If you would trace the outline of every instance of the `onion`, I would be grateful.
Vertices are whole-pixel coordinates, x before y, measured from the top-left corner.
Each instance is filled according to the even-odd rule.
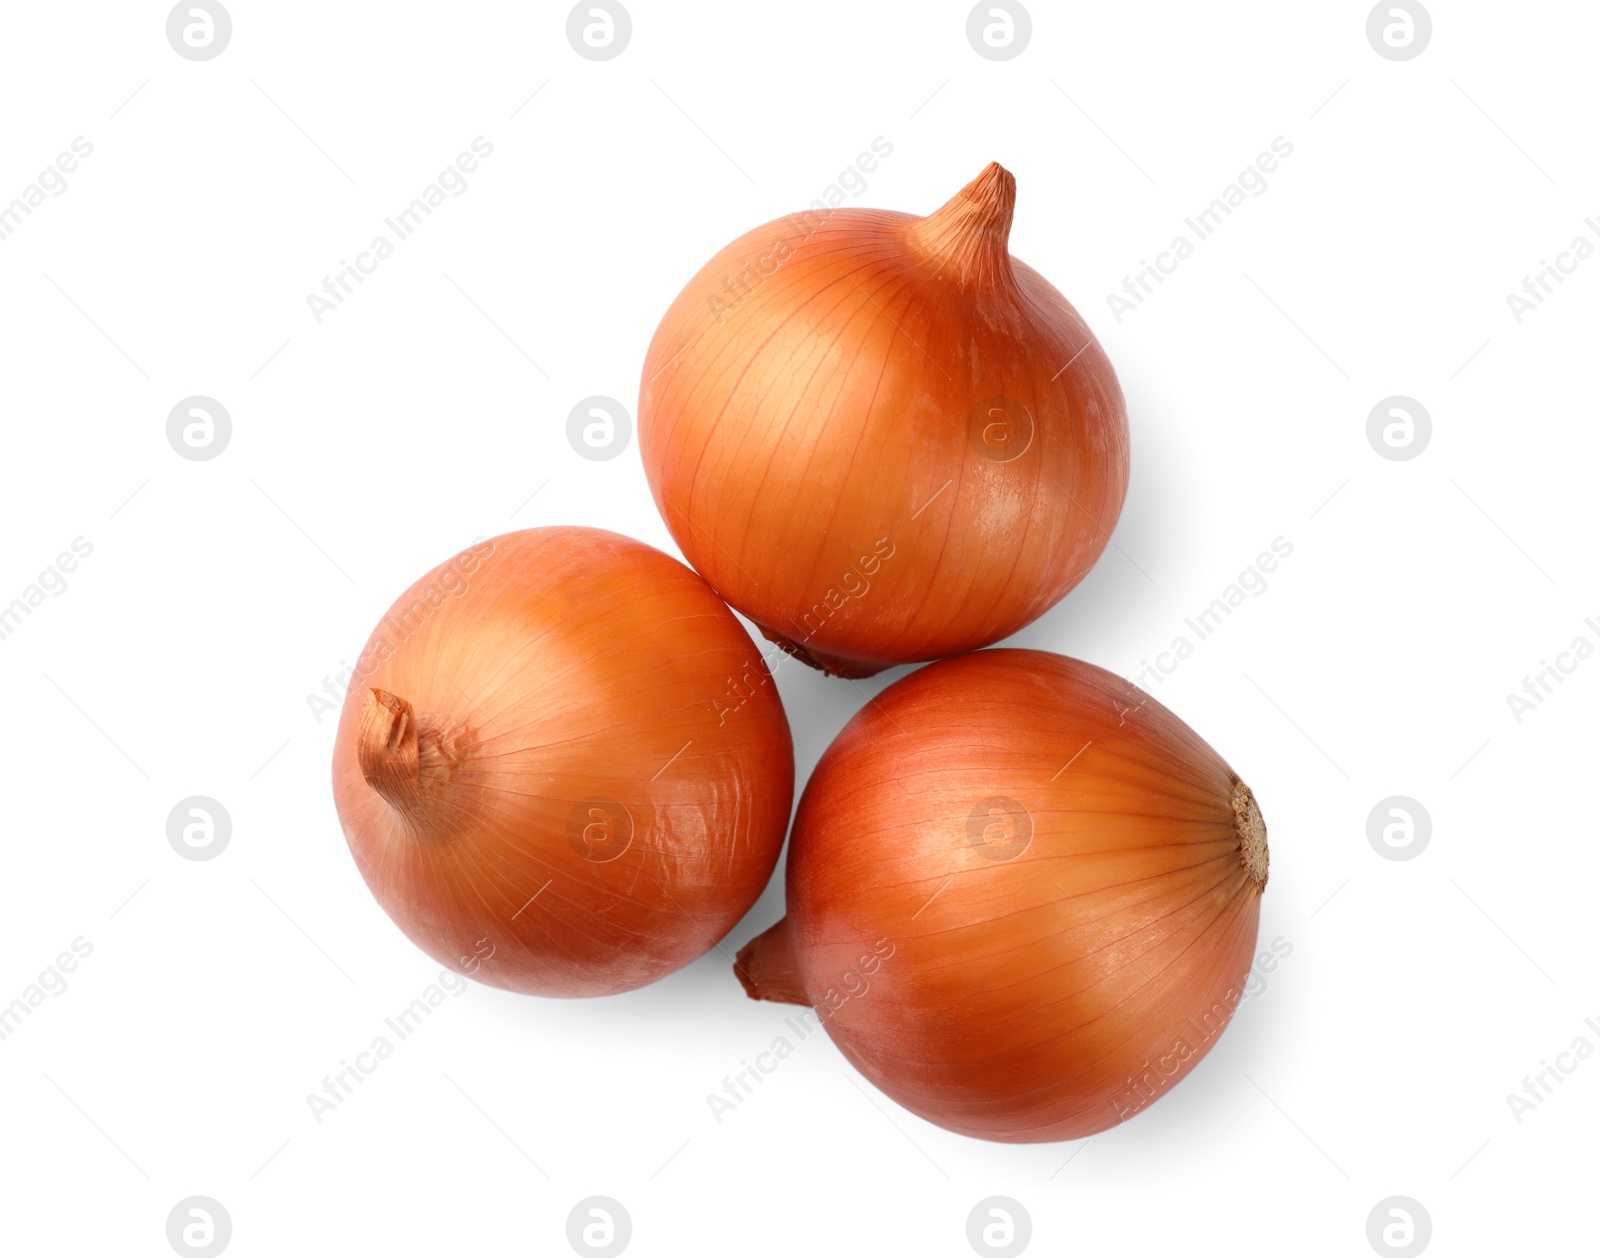
[[[855,717],[825,753],[800,800],[787,863],[788,917],[740,951],[737,972],[752,997],[814,1005],[841,1052],[868,1078],[906,1108],[950,1130],[995,1141],[1028,1142],[1081,1138],[1125,1120],[1171,1089],[1214,1043],[1241,998],[1251,963],[1268,863],[1265,827],[1251,792],[1214,751],[1170,711],[1125,681],[1085,663],[1037,651],[993,650],[942,661],[897,681]]]
[[[760,227],[728,245],[689,282],[657,328],[644,365],[639,408],[640,446],[655,501],[684,555],[724,598],[791,654],[834,674],[866,677],[892,664],[942,657],[993,643],[1043,614],[1085,575],[1106,544],[1122,506],[1128,478],[1128,435],[1122,395],[1103,349],[1075,310],[1045,279],[1007,253],[1016,182],[993,163],[942,208],[927,218],[867,209],[807,212]]]
[[[341,714],[332,769],[335,800],[351,850],[373,895],[405,934],[436,961],[498,987],[556,997],[612,994],[648,984],[702,955],[726,934],[759,896],[779,857],[793,792],[792,740],[776,688],[748,634],[705,582],[686,567],[645,544],[594,528],[556,527],[512,533],[467,550],[422,578],[401,597],[372,634]]]

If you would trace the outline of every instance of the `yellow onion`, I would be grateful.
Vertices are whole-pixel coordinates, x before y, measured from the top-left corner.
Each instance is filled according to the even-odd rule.
[[[740,951],[737,972],[752,997],[813,1005],[839,1049],[866,1077],[903,1106],[949,1130],[1001,1142],[1052,1141],[1083,1137],[1126,1120],[1169,1092],[1216,1041],[1245,992],[1268,867],[1265,826],[1252,794],[1216,752],[1171,712],[1127,682],[1091,665],[1043,652],[996,649],[944,660],[897,681],[863,709],[826,751],[804,792],[792,831],[787,868],[787,918]]]
[[[837,675],[865,676],[897,663],[941,657],[992,643],[1039,617],[1081,580],[1103,549],[1120,512],[1128,479],[1128,436],[1122,394],[1104,352],[1078,313],[1044,278],[1008,253],[1016,182],[993,163],[942,208],[928,217],[865,209],[814,210],[765,225],[732,242],[691,280],[661,320],[644,364],[639,407],[640,445],[655,501],[685,557],[726,600],[797,657]]]
[[[638,988],[686,964],[713,947],[752,905],[776,866],[792,801],[793,763],[789,728],[774,684],[749,636],[705,582],[684,565],[642,543],[597,529],[556,526],[508,534],[471,548],[429,573],[404,593],[378,626],[358,662],[336,735],[333,793],[349,846],[371,891],[396,924],[433,959],[494,986],[552,996],[593,996]]]

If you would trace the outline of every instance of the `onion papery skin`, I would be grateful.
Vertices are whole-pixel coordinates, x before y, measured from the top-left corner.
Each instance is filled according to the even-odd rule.
[[[1118,518],[1128,482],[1129,441],[1123,398],[1110,363],[1083,319],[1053,286],[1007,252],[1016,183],[993,163],[944,207],[928,218],[871,209],[811,211],[759,227],[721,250],[685,287],[658,326],[643,367],[639,413],[640,450],[656,504],[688,562],[770,639],[830,674],[861,677],[893,664],[938,658],[994,643],[1040,616],[1082,579],[1102,551]]]
[[[793,755],[789,728],[773,681],[749,635],[705,582],[677,560],[633,539],[591,528],[551,527],[512,533],[479,544],[430,572],[402,595],[369,639],[342,710],[333,762],[333,795],[349,846],[373,895],[405,934],[439,963],[493,986],[546,996],[594,996],[636,989],[688,964],[711,948],[753,904],[776,866],[793,800]]]
[[[1170,1090],[1214,1043],[1241,998],[1252,961],[1267,865],[1265,828],[1250,792],[1217,754],[1178,718],[1132,685],[1092,665],[1038,651],[993,649],[933,664],[891,685],[855,717],[822,756],[797,809],[787,864],[788,917],[739,952],[739,976],[753,997],[814,1005],[833,1040],[860,1072],[904,1107],[949,1130],[994,1141],[1041,1142],[1086,1137],[1136,1115]]]

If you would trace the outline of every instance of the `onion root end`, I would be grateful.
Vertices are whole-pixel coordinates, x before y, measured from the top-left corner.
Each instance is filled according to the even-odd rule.
[[[1265,822],[1251,790],[1240,780],[1235,785],[1232,800],[1235,830],[1239,840],[1239,857],[1258,893],[1264,890],[1268,878],[1269,856]]]

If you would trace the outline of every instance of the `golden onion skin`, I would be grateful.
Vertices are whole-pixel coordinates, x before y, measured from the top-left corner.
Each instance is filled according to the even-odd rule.
[[[1123,398],[1109,361],[1082,318],[1048,282],[1007,251],[1016,182],[993,163],[944,207],[926,218],[865,208],[812,211],[757,228],[720,251],[684,288],[656,329],[643,369],[639,407],[640,450],[656,504],[684,555],[726,600],[797,657],[837,675],[866,676],[893,664],[937,658],[991,644],[1036,619],[1078,583],[1101,553],[1118,518],[1128,484],[1129,442]]]
[[[747,632],[700,576],[641,542],[597,529],[557,526],[507,534],[470,549],[422,578],[401,597],[371,636],[341,714],[333,766],[334,798],[351,852],[375,898],[406,935],[438,962],[496,987],[550,996],[592,996],[629,990],[661,978],[707,952],[749,909],[768,881],[783,843],[793,792],[793,744],[776,688]]]
[[[814,1005],[843,1055],[890,1097],[933,1123],[970,1136],[1006,1142],[1060,1141],[1087,1136],[1133,1117],[1177,1084],[1216,1040],[1242,996],[1253,953],[1267,868],[1265,828],[1250,792],[1222,759],[1176,716],[1126,681],[1091,665],[1036,650],[991,650],[942,661],[903,678],[867,705],[828,748],[804,792],[792,833],[787,870],[788,918],[740,952],[741,977],[752,996]]]

